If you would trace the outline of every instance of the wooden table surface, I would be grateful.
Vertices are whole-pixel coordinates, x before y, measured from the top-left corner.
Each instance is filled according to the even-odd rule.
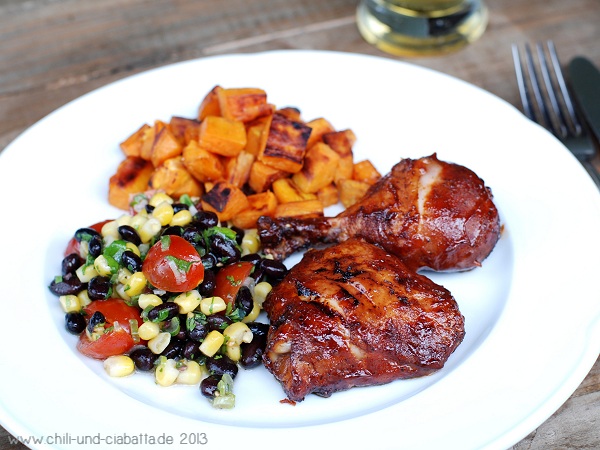
[[[368,54],[400,59],[380,52],[363,41],[355,26],[355,11],[357,0],[227,0],[165,0],[1,0],[0,5],[0,151],[28,127],[57,108],[91,90],[128,76],[169,63],[220,54],[239,52],[247,53],[276,49],[319,49]],[[576,55],[585,55],[600,66],[600,0],[487,0],[490,13],[490,23],[483,37],[465,49],[451,55],[414,59],[410,61],[466,80],[518,106],[519,102],[515,81],[510,50],[511,43],[537,42],[552,38],[556,44],[563,64]],[[517,449],[600,449],[600,359],[579,387],[554,415],[512,448]],[[26,448],[11,443],[7,432],[0,428],[0,450]]]

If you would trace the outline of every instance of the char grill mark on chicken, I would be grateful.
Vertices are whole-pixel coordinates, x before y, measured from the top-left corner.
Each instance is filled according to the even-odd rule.
[[[453,297],[446,289],[423,276],[412,271],[400,260],[376,246],[359,239],[350,239],[326,249],[308,251],[282,282],[273,289],[264,304],[271,326],[263,359],[264,365],[281,383],[288,398],[293,401],[301,401],[310,393],[325,396],[351,387],[383,384],[399,379],[423,376],[439,370],[464,338],[464,320]]]
[[[477,175],[466,167],[438,160],[435,154],[421,159],[404,159],[394,166],[391,171],[370,188],[364,198],[335,217],[302,219],[298,218],[277,218],[261,217],[257,225],[264,250],[280,260],[294,252],[319,243],[332,243],[341,242],[353,237],[359,237],[380,246],[389,252],[401,258],[412,270],[427,269],[439,271],[466,270],[479,266],[492,250],[500,237],[500,221],[497,209],[493,202],[491,191]]]

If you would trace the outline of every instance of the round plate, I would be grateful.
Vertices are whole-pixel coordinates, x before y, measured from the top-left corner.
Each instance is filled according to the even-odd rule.
[[[0,156],[0,187],[4,208],[0,295],[4,303],[4,321],[1,329],[3,381],[0,385],[0,421],[13,435],[38,438],[27,445],[33,448],[67,448],[75,443],[124,443],[162,446],[191,444],[213,449],[239,438],[246,448],[311,448],[333,440],[341,448],[391,447],[420,448],[505,449],[542,423],[569,397],[586,375],[600,351],[600,304],[593,281],[600,271],[600,195],[582,167],[558,141],[505,102],[467,83],[409,64],[367,56],[315,51],[279,51],[248,55],[231,55],[178,63],[121,80],[73,101],[34,125],[10,145]],[[265,88],[270,104],[299,107],[305,120],[324,117],[338,130],[349,128],[356,133],[355,160],[370,159],[383,174],[402,158],[437,154],[439,159],[464,165],[475,171],[491,187],[505,227],[500,241],[482,267],[466,273],[426,274],[452,291],[466,319],[466,338],[442,370],[428,377],[336,393],[327,400],[313,395],[295,406],[280,402],[285,396],[277,381],[262,367],[240,373],[235,383],[236,408],[228,411],[214,410],[195,387],[158,387],[148,373],[115,380],[105,375],[100,362],[81,357],[75,350],[76,338],[63,330],[63,313],[47,286],[60,269],[63,247],[77,228],[122,214],[107,203],[108,180],[123,157],[118,144],[143,124],[176,116],[195,117],[200,100],[214,86]]]

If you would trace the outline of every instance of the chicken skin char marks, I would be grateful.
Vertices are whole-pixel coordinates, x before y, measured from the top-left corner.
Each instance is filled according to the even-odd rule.
[[[301,401],[310,393],[324,396],[353,387],[384,384],[396,380],[427,375],[442,368],[448,358],[464,338],[464,319],[453,297],[446,289],[427,278],[411,270],[399,259],[376,246],[359,239],[349,239],[342,243],[322,250],[309,250],[283,281],[273,289],[263,305],[271,324],[263,361],[267,369],[278,379],[290,401]]]
[[[391,171],[370,188],[363,199],[335,217],[301,218],[280,218],[260,217],[258,224],[258,230],[264,250],[278,259],[282,259],[297,251],[319,243],[338,243],[353,237],[358,237],[380,246],[390,253],[400,257],[412,270],[427,269],[438,271],[468,270],[480,266],[482,261],[491,253],[500,235],[500,218],[490,190],[474,172],[463,166],[438,160],[436,154],[418,159],[404,159],[394,166]]]

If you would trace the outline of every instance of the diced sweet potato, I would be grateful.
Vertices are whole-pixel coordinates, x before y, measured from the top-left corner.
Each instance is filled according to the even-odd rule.
[[[234,185],[241,188],[249,179],[251,167],[256,157],[248,152],[242,151],[237,156],[229,158],[225,165],[225,180]]]
[[[326,207],[337,204],[339,201],[339,195],[338,188],[332,183],[320,189],[317,193],[317,197],[322,203],[324,207]]]
[[[219,101],[218,92],[223,89],[217,85],[209,92],[201,102],[198,112],[198,118],[201,122],[203,120],[208,116],[221,116],[221,111]]]
[[[349,155],[341,156],[338,162],[337,169],[335,173],[334,180],[334,184],[339,185],[340,180],[347,179],[352,179],[354,167],[354,159],[352,154]]]
[[[274,217],[316,217],[323,216],[323,204],[318,200],[303,200],[305,201],[291,202],[277,205],[275,210]]]
[[[157,120],[153,125],[144,130],[142,138],[142,144],[140,150],[140,157],[147,160],[151,160],[154,145],[156,136],[166,125],[164,122]]]
[[[149,182],[149,187],[153,189],[162,189],[170,196],[177,198],[184,194],[187,194],[193,197],[199,197],[203,192],[203,187],[191,174],[184,165],[181,157],[175,157],[164,161],[163,164],[156,168]]]
[[[344,131],[339,131],[328,133],[323,134],[322,138],[324,143],[328,145],[337,153],[342,156],[352,155],[352,148],[356,141],[356,136],[352,130],[342,130]]]
[[[330,122],[323,118],[317,118],[306,123],[312,130],[310,137],[307,143],[307,148],[309,148],[321,141],[324,134],[331,133],[336,130]]]
[[[153,147],[152,145],[151,161],[154,167],[158,167],[166,160],[181,155],[182,151],[182,147],[169,128],[165,126],[156,132]]]
[[[363,181],[371,185],[378,181],[381,177],[381,175],[373,165],[370,160],[364,160],[354,164],[353,168],[353,172],[352,179],[359,181]]]
[[[188,170],[195,178],[201,182],[214,181],[223,179],[225,175],[225,170],[223,165],[219,156],[199,146],[199,145],[196,141],[192,141],[183,149],[183,163]]]
[[[109,203],[118,208],[125,210],[129,209],[130,197],[135,194],[146,191],[148,188],[149,181],[153,173],[154,168],[150,162],[139,157],[131,156],[127,156],[119,165],[116,172],[109,180]]]
[[[293,173],[297,172],[302,168],[304,156],[307,148],[307,144],[311,131],[309,127],[303,123],[292,121],[281,115],[273,115],[273,116],[265,148],[258,154],[258,159],[271,167]]]
[[[269,166],[259,161],[255,161],[251,168],[248,183],[252,190],[257,193],[263,192],[269,189],[276,180],[283,178],[289,175],[289,173]]]
[[[340,156],[335,152],[326,144],[319,142],[308,149],[304,159],[304,164],[301,170],[294,174],[292,178],[297,186],[304,192],[311,193],[315,193],[324,187],[332,183],[337,169]]]
[[[282,178],[277,180],[272,184],[271,188],[279,203],[284,203],[301,201],[306,200],[313,200],[317,198],[315,194],[302,192],[292,179],[288,178]]]
[[[201,201],[203,209],[215,212],[222,222],[231,220],[236,215],[242,211],[248,209],[250,205],[246,196],[238,187],[226,182],[222,181],[215,184],[212,189],[202,196]]]
[[[214,153],[225,156],[236,156],[246,145],[246,130],[242,122],[215,116],[207,116],[201,124],[199,131],[198,144],[202,147]]]
[[[285,108],[276,109],[275,114],[279,114],[284,116],[293,121],[302,122],[301,115],[301,113],[299,109],[294,107],[283,107]]]
[[[177,140],[182,148],[186,146],[190,141],[195,140],[197,141],[199,132],[200,122],[197,120],[175,116],[170,119],[169,128],[174,136]]]
[[[263,151],[266,145],[272,119],[273,115],[268,115],[255,120],[247,124],[247,140],[245,150],[250,153],[256,156]]]
[[[349,179],[341,179],[338,185],[340,200],[344,207],[348,208],[363,198],[365,194],[370,187],[370,185],[366,182]]]
[[[143,124],[139,129],[119,145],[125,155],[128,156],[140,157],[141,153],[141,147],[142,147],[147,130],[151,128],[148,124]]]
[[[275,195],[270,191],[265,191],[267,192],[250,195],[247,198],[251,208],[243,211],[235,215],[231,220],[234,225],[244,229],[256,228],[258,218],[262,216],[271,216],[274,214],[277,203]]]
[[[227,119],[248,122],[260,117],[272,114],[275,108],[273,105],[267,103],[267,95],[264,90],[256,88],[235,88],[231,89],[221,89],[217,91],[217,95],[220,107],[221,115]]]

